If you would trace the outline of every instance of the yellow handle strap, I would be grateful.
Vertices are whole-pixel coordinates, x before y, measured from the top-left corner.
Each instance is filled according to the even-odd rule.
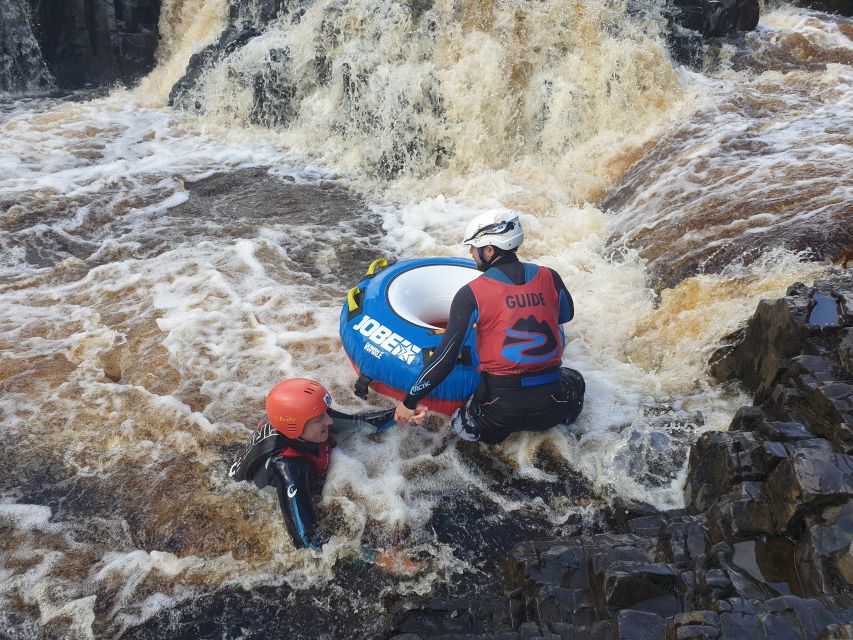
[[[355,298],[360,292],[359,287],[354,287],[349,290],[347,295],[348,307],[350,313],[354,312],[359,306],[355,299]]]
[[[371,263],[367,271],[366,275],[371,276],[375,275],[378,271],[387,266],[387,260],[384,258],[379,258]]]

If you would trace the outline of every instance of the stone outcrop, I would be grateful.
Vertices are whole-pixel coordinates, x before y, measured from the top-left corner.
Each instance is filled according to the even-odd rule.
[[[745,329],[730,337],[713,362],[718,376],[734,376],[756,392],[757,405],[738,410],[727,432],[705,432],[691,449],[685,493],[686,510],[659,513],[614,506],[610,533],[518,543],[503,561],[503,590],[483,600],[407,601],[388,621],[390,638],[512,638],[652,640],[719,639],[752,640],[853,638],[853,457],[850,450],[851,406],[850,337],[853,272],[837,271],[813,287],[794,285],[783,300],[761,303]]]
[[[0,5],[0,92],[19,94],[47,89],[52,86],[53,80],[46,66],[37,40],[33,32],[29,7],[26,0],[4,0]]]
[[[34,28],[46,63],[60,87],[68,89],[107,85],[119,81],[130,84],[152,70],[158,39],[158,28],[161,0],[29,0]]]
[[[759,0],[672,0],[667,6],[666,13],[669,24],[668,40],[673,57],[682,63],[700,67],[704,57],[706,42],[713,39],[732,37],[739,33],[756,29],[759,18]]]
[[[851,369],[851,345],[853,341],[853,284],[848,272],[836,272],[831,278],[817,282],[812,289],[798,283],[789,288],[786,297],[775,301],[762,301],[747,326],[724,339],[726,344],[711,357],[711,372],[719,380],[739,380],[754,396],[756,405],[765,405],[769,414],[803,423],[814,436],[827,439],[837,451],[848,453],[853,446],[853,433],[849,430],[853,416],[853,391]]]
[[[806,7],[825,12],[838,14],[849,17],[853,15],[853,0],[797,0],[794,4],[801,6]]]

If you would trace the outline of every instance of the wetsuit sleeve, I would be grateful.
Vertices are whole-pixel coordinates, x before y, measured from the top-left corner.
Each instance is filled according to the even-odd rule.
[[[573,300],[562,279],[558,273],[552,269],[550,269],[553,278],[555,287],[559,297],[560,307],[558,321],[560,324],[568,322],[574,317],[574,309]]]
[[[328,413],[333,420],[333,424],[331,430],[334,434],[339,435],[352,431],[367,428],[380,428],[384,426],[393,419],[395,409],[393,409],[355,414],[347,414],[329,408]]]
[[[476,298],[470,287],[466,285],[459,290],[452,301],[446,330],[433,358],[412,385],[407,396],[403,399],[403,404],[410,409],[416,408],[418,401],[425,396],[443,381],[453,370],[465,339],[471,328],[473,316],[477,308]]]
[[[309,462],[301,458],[288,458],[280,456],[271,456],[266,463],[269,484],[276,489],[280,508],[289,534],[297,548],[307,547],[313,549],[319,549],[323,542],[321,533],[317,529],[313,501],[311,493],[311,471]]]

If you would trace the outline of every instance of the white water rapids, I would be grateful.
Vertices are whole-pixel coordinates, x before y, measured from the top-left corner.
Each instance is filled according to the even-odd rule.
[[[853,101],[851,21],[783,6],[765,14],[745,53],[724,48],[718,66],[697,74],[671,63],[656,12],[631,14],[609,2],[437,2],[415,18],[407,5],[389,2],[315,3],[277,22],[206,72],[192,93],[202,112],[188,114],[165,105],[191,54],[217,39],[227,20],[227,2],[175,1],[164,3],[158,67],[138,87],[90,100],[29,98],[0,101],[0,415],[5,476],[0,484],[0,613],[7,627],[70,637],[116,636],[212,590],[286,585],[298,602],[300,589],[324,589],[327,598],[350,598],[367,611],[381,603],[361,602],[334,581],[341,562],[363,546],[404,545],[425,564],[420,574],[381,586],[382,594],[424,593],[466,567],[466,560],[434,530],[434,514],[448,496],[472,494],[511,517],[528,512],[556,527],[614,496],[667,508],[680,506],[685,446],[703,429],[723,429],[748,396],[710,381],[705,364],[721,337],[745,322],[761,298],[780,296],[792,282],[814,280],[828,263],[776,247],[654,290],[654,269],[700,249],[749,242],[756,229],[811,229],[840,220],[850,234]],[[434,418],[431,430],[395,428],[383,435],[355,434],[340,441],[323,494],[322,514],[334,537],[319,556],[292,548],[272,497],[224,478],[230,456],[262,414],[266,390],[285,377],[307,375],[328,385],[339,409],[352,410],[391,403],[378,396],[363,404],[351,394],[354,376],[338,339],[338,315],[345,293],[375,256],[466,255],[458,240],[472,215],[499,205],[519,210],[527,233],[522,257],[557,269],[575,298],[576,316],[567,328],[566,362],[587,378],[586,406],[576,425],[516,437],[479,455],[497,458],[519,482],[560,482],[541,462],[543,456],[574,471],[589,488],[584,498],[507,493],[454,444],[440,451],[442,419]],[[272,128],[251,124],[252,72],[269,63],[293,87],[291,119]],[[734,144],[748,128],[753,146]]]

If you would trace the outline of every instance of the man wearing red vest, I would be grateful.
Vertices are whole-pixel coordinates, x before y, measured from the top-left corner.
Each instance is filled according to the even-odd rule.
[[[562,423],[574,422],[582,408],[585,386],[583,378],[576,370],[561,367],[564,337],[561,325],[573,318],[573,301],[560,276],[551,269],[519,261],[516,252],[525,237],[518,215],[510,211],[485,212],[469,223],[464,240],[483,275],[460,289],[453,299],[446,331],[434,357],[421,373],[397,408],[394,418],[399,422],[420,423],[426,410],[417,404],[453,370],[466,336],[476,322],[476,344],[482,381],[472,398],[451,417],[450,428],[463,438],[492,444],[500,442],[515,431],[541,431]]]

